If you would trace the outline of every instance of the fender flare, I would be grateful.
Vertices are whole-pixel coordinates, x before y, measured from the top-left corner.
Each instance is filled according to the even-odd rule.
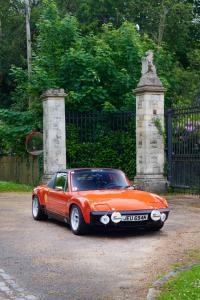
[[[70,214],[72,206],[75,205],[79,207],[82,213],[84,219],[87,224],[91,223],[90,222],[90,215],[91,209],[87,200],[85,199],[83,200],[82,198],[81,200],[76,198],[72,198],[70,203],[69,206],[69,216],[70,218]]]

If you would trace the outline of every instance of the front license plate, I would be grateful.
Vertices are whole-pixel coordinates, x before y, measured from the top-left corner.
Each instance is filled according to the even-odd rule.
[[[128,222],[135,221],[143,221],[148,220],[148,216],[147,214],[145,215],[123,215],[122,217],[122,221],[130,221]]]

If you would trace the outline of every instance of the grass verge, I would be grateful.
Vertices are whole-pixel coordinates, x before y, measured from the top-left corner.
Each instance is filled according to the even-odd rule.
[[[199,300],[200,298],[200,264],[195,266],[190,270],[183,272],[179,273],[176,277],[172,277],[166,284],[162,286],[161,290],[161,294],[158,296],[157,300]]]
[[[22,184],[14,183],[12,182],[0,181],[0,192],[28,192],[32,191],[33,188],[30,186]]]

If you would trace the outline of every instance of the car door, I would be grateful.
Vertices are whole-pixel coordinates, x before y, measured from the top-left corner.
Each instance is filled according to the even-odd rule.
[[[48,195],[48,200],[46,204],[46,209],[49,211],[61,216],[66,216],[67,212],[67,203],[70,197],[70,195],[68,191],[68,173],[66,172],[59,172],[61,173],[57,173],[54,184],[55,185],[51,188],[49,188]]]

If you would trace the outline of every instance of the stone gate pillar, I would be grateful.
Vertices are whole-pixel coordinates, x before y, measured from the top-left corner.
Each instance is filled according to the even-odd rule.
[[[44,173],[42,181],[45,183],[51,178],[52,174],[61,169],[66,169],[66,138],[65,115],[65,102],[64,98],[66,95],[63,89],[49,89],[42,95],[43,105],[43,133],[44,165]]]
[[[167,182],[163,175],[164,169],[164,137],[162,133],[164,130],[164,92],[165,90],[160,80],[157,75],[155,66],[153,64],[153,51],[148,51],[142,61],[142,75],[137,87],[135,90],[136,98],[136,167],[137,171],[134,184],[139,188],[147,191],[158,192],[166,191]]]

